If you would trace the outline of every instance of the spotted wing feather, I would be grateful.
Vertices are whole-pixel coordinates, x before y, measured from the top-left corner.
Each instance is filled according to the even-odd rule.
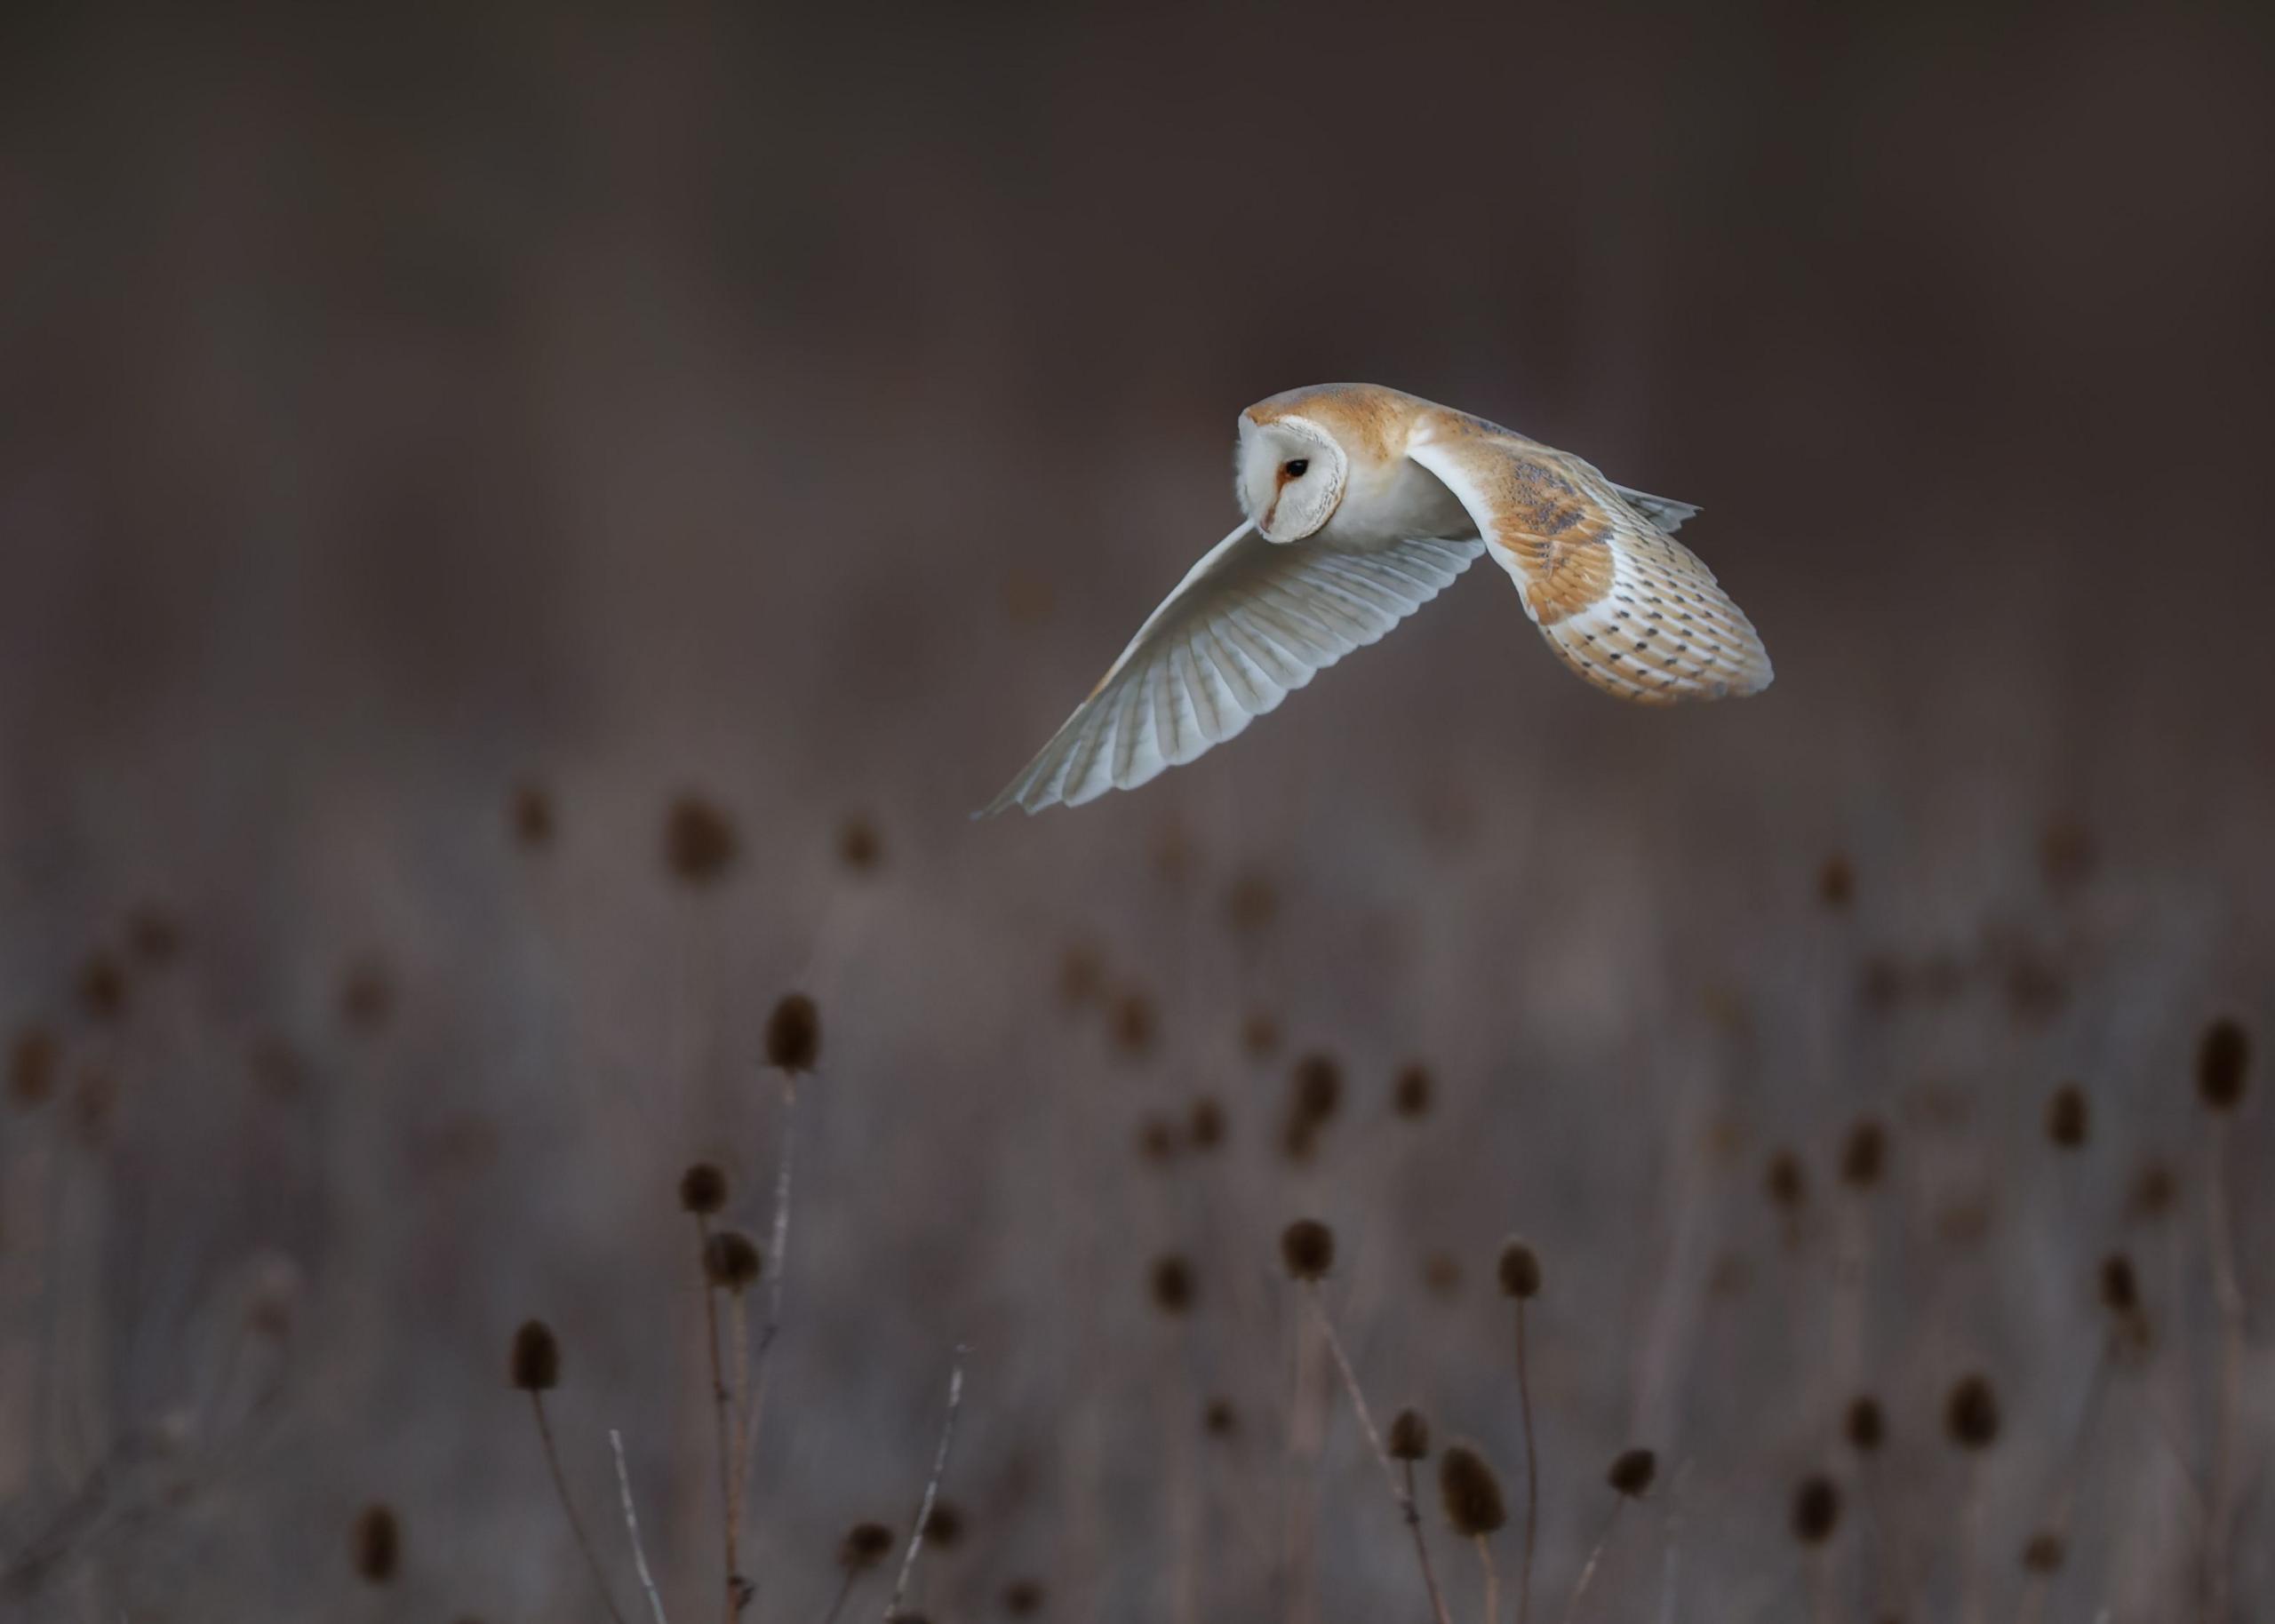
[[[1559,656],[1585,681],[1622,699],[1656,705],[1751,694],[1767,687],[1774,675],[1768,656],[1751,623],[1701,560],[1669,533],[1696,508],[1624,492],[1581,460],[1467,418],[1409,446],[1409,455],[1452,490],[1519,590],[1523,607]]]

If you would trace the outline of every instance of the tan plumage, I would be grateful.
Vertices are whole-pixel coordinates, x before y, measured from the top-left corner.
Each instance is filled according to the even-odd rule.
[[[1247,519],[1201,560],[1149,618],[1085,702],[986,810],[1080,804],[1112,788],[1131,788],[1231,737],[1351,649],[1377,640],[1489,549],[1517,585],[1523,608],[1565,663],[1592,685],[1624,700],[1656,705],[1757,692],[1772,680],[1769,660],[1749,620],[1673,533],[1697,509],[1615,485],[1587,463],[1476,418],[1375,385],[1329,385],[1276,395],[1241,412],[1236,490]]]

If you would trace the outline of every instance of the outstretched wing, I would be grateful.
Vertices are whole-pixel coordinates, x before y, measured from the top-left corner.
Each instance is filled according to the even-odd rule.
[[[1453,581],[1484,548],[1479,540],[1417,539],[1374,553],[1345,552],[1304,543],[1274,545],[1245,522],[1208,553],[1145,624],[1091,694],[1033,760],[985,810],[989,816],[1015,805],[1033,813],[1053,804],[1080,805],[1114,788],[1132,789],[1235,735],[1351,650],[1374,642]]]
[[[1506,433],[1464,424],[1459,430],[1409,447],[1409,456],[1450,488],[1519,589],[1525,609],[1559,655],[1585,681],[1621,698],[1651,705],[1749,694],[1768,686],[1774,673],[1767,652],[1747,617],[1719,586],[1712,571],[1670,532],[1696,509],[1621,490],[1585,462]]]

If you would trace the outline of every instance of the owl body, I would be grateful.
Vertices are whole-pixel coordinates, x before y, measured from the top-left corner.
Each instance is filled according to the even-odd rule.
[[[1697,508],[1614,484],[1591,465],[1471,415],[1380,386],[1338,383],[1286,392],[1249,406],[1238,418],[1234,490],[1244,521],[1193,568],[1044,749],[986,810],[1079,804],[1114,788],[1131,788],[1231,737],[1350,650],[1376,641],[1489,552],[1517,586],[1524,611],[1569,668],[1603,692],[1637,704],[1661,705],[1757,692],[1771,681],[1771,665],[1753,627],[1703,562],[1672,537]]]

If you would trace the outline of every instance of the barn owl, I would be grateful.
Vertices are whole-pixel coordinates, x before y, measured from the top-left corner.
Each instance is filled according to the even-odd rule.
[[[1489,550],[1515,584],[1523,609],[1561,659],[1587,682],[1618,698],[1651,705],[1752,694],[1769,684],[1773,669],[1754,628],[1704,563],[1672,536],[1698,508],[1615,485],[1589,464],[1477,418],[1380,386],[1345,383],[1289,391],[1249,406],[1239,416],[1234,486],[1244,520],[1190,570],[1055,736],[983,814],[1084,803],[1114,788],[1131,789],[1229,739],[1351,650],[1377,641]]]

